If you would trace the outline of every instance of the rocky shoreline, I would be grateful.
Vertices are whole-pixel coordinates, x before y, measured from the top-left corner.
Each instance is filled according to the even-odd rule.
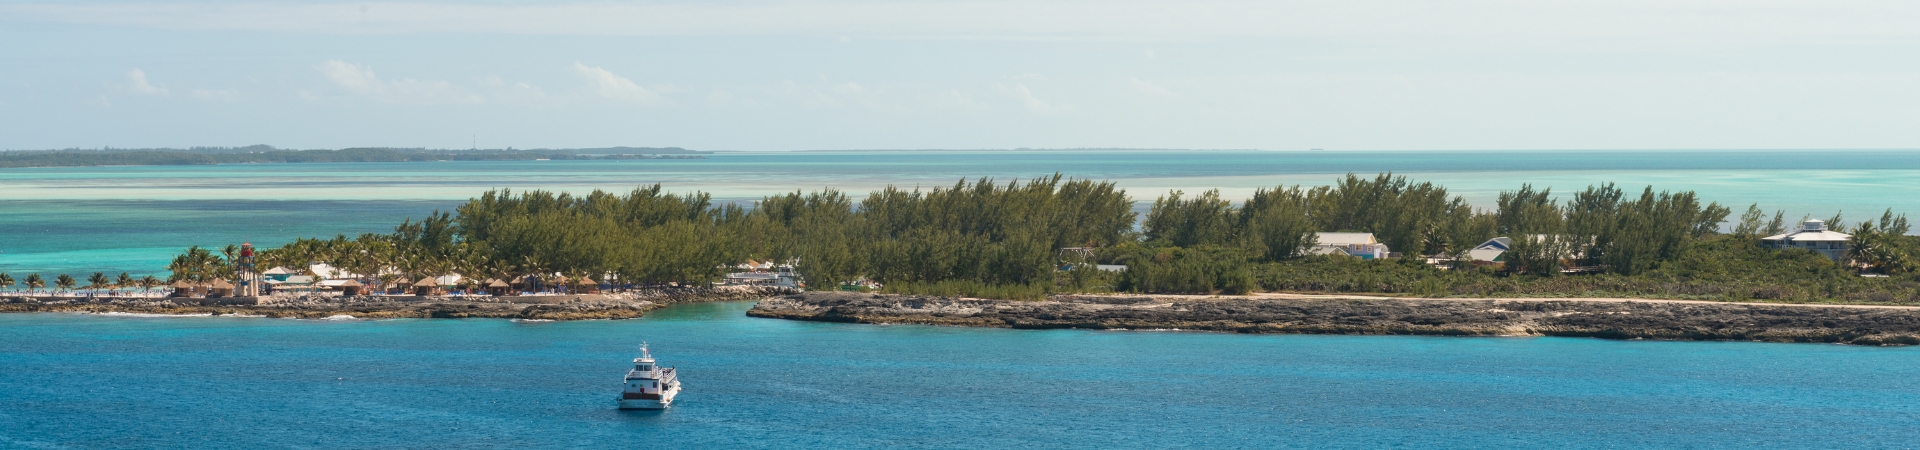
[[[1154,296],[1055,296],[1043,301],[1023,301],[831,292],[808,292],[764,299],[746,314],[756,317],[856,323],[884,323],[1039,329],[1062,328],[1137,330],[1181,330],[1253,333],[1491,336],[1568,336],[1622,339],[1703,340],[1832,343],[1863,345],[1920,345],[1920,308],[1736,303],[1608,299],[1441,299],[1326,297],[1269,295],[1248,297]]]
[[[179,315],[225,315],[312,319],[342,316],[370,319],[399,318],[495,318],[560,320],[627,319],[640,317],[650,311],[673,304],[718,301],[751,300],[790,292],[782,289],[746,287],[700,287],[651,289],[611,294],[550,295],[536,296],[356,296],[242,297],[218,299],[190,298],[108,298],[15,296],[0,298],[0,312],[47,312],[126,313]]]

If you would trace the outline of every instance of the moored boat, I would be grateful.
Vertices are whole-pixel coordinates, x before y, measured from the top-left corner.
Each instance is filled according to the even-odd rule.
[[[619,409],[667,409],[681,388],[674,368],[661,368],[651,355],[647,344],[643,342],[640,348],[642,356],[633,360],[634,366],[625,376],[623,391],[618,400]]]

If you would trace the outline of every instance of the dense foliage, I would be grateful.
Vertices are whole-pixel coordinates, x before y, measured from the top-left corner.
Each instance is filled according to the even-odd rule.
[[[1883,278],[1859,277],[1855,271],[1808,250],[1774,250],[1761,247],[1757,241],[1725,234],[1690,242],[1681,257],[1663,262],[1637,275],[1604,274],[1572,276],[1509,275],[1486,269],[1446,270],[1408,260],[1362,260],[1351,258],[1315,257],[1258,266],[1255,274],[1260,289],[1271,291],[1392,294],[1438,297],[1612,297],[1755,301],[1920,304],[1920,275],[1905,273]],[[1892,237],[1912,245],[1920,242],[1920,237]]]
[[[1330,186],[1263,188],[1238,206],[1211,190],[1194,196],[1177,190],[1156,199],[1137,230],[1133,199],[1110,183],[1052,177],[1003,183],[981,178],[931,190],[886,188],[857,201],[839,191],[795,192],[765,198],[751,205],[715,204],[706,193],[671,195],[655,184],[622,194],[490,191],[453,210],[402,224],[392,233],[298,241],[260,252],[261,266],[304,267],[307,262],[324,262],[354,273],[411,278],[458,272],[472,278],[546,277],[554,274],[633,284],[708,283],[745,260],[794,262],[815,288],[831,288],[860,279],[881,282],[889,292],[1031,298],[1062,292],[1235,293],[1266,291],[1393,293],[1432,296],[1609,296],[1820,301],[1910,301],[1920,243],[1908,235],[1906,218],[1891,213],[1854,225],[1854,250],[1840,264],[1808,251],[1762,249],[1758,238],[1785,230],[1783,212],[1768,215],[1754,204],[1722,233],[1730,209],[1701,201],[1691,192],[1660,192],[1647,188],[1632,196],[1612,185],[1591,186],[1562,201],[1547,190],[1527,186],[1501,193],[1493,209],[1476,209],[1441,187],[1383,173],[1374,177],[1346,176]],[[1315,247],[1314,231],[1370,232],[1402,257],[1368,261]],[[173,279],[198,280],[230,274],[231,252],[193,248],[175,260]],[[1497,265],[1461,257],[1496,235],[1512,238],[1511,248]],[[1877,279],[1855,276],[1861,270],[1891,275]]]

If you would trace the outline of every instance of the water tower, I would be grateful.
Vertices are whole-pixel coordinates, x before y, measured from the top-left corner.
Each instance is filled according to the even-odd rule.
[[[254,250],[250,243],[243,243],[241,247],[238,260],[236,262],[236,274],[239,279],[239,292],[235,295],[239,296],[256,297],[260,295],[260,287],[262,283],[262,278],[255,265]]]

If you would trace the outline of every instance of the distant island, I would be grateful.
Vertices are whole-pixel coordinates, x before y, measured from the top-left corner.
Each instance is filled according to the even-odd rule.
[[[265,144],[241,147],[146,148],[128,149],[116,148],[0,151],[0,168],[117,166],[140,165],[195,165],[273,163],[384,162],[569,160],[665,159],[702,159],[713,152],[692,150],[676,147],[621,147],[554,149],[472,149],[468,150],[378,147],[297,150],[279,149]]]

